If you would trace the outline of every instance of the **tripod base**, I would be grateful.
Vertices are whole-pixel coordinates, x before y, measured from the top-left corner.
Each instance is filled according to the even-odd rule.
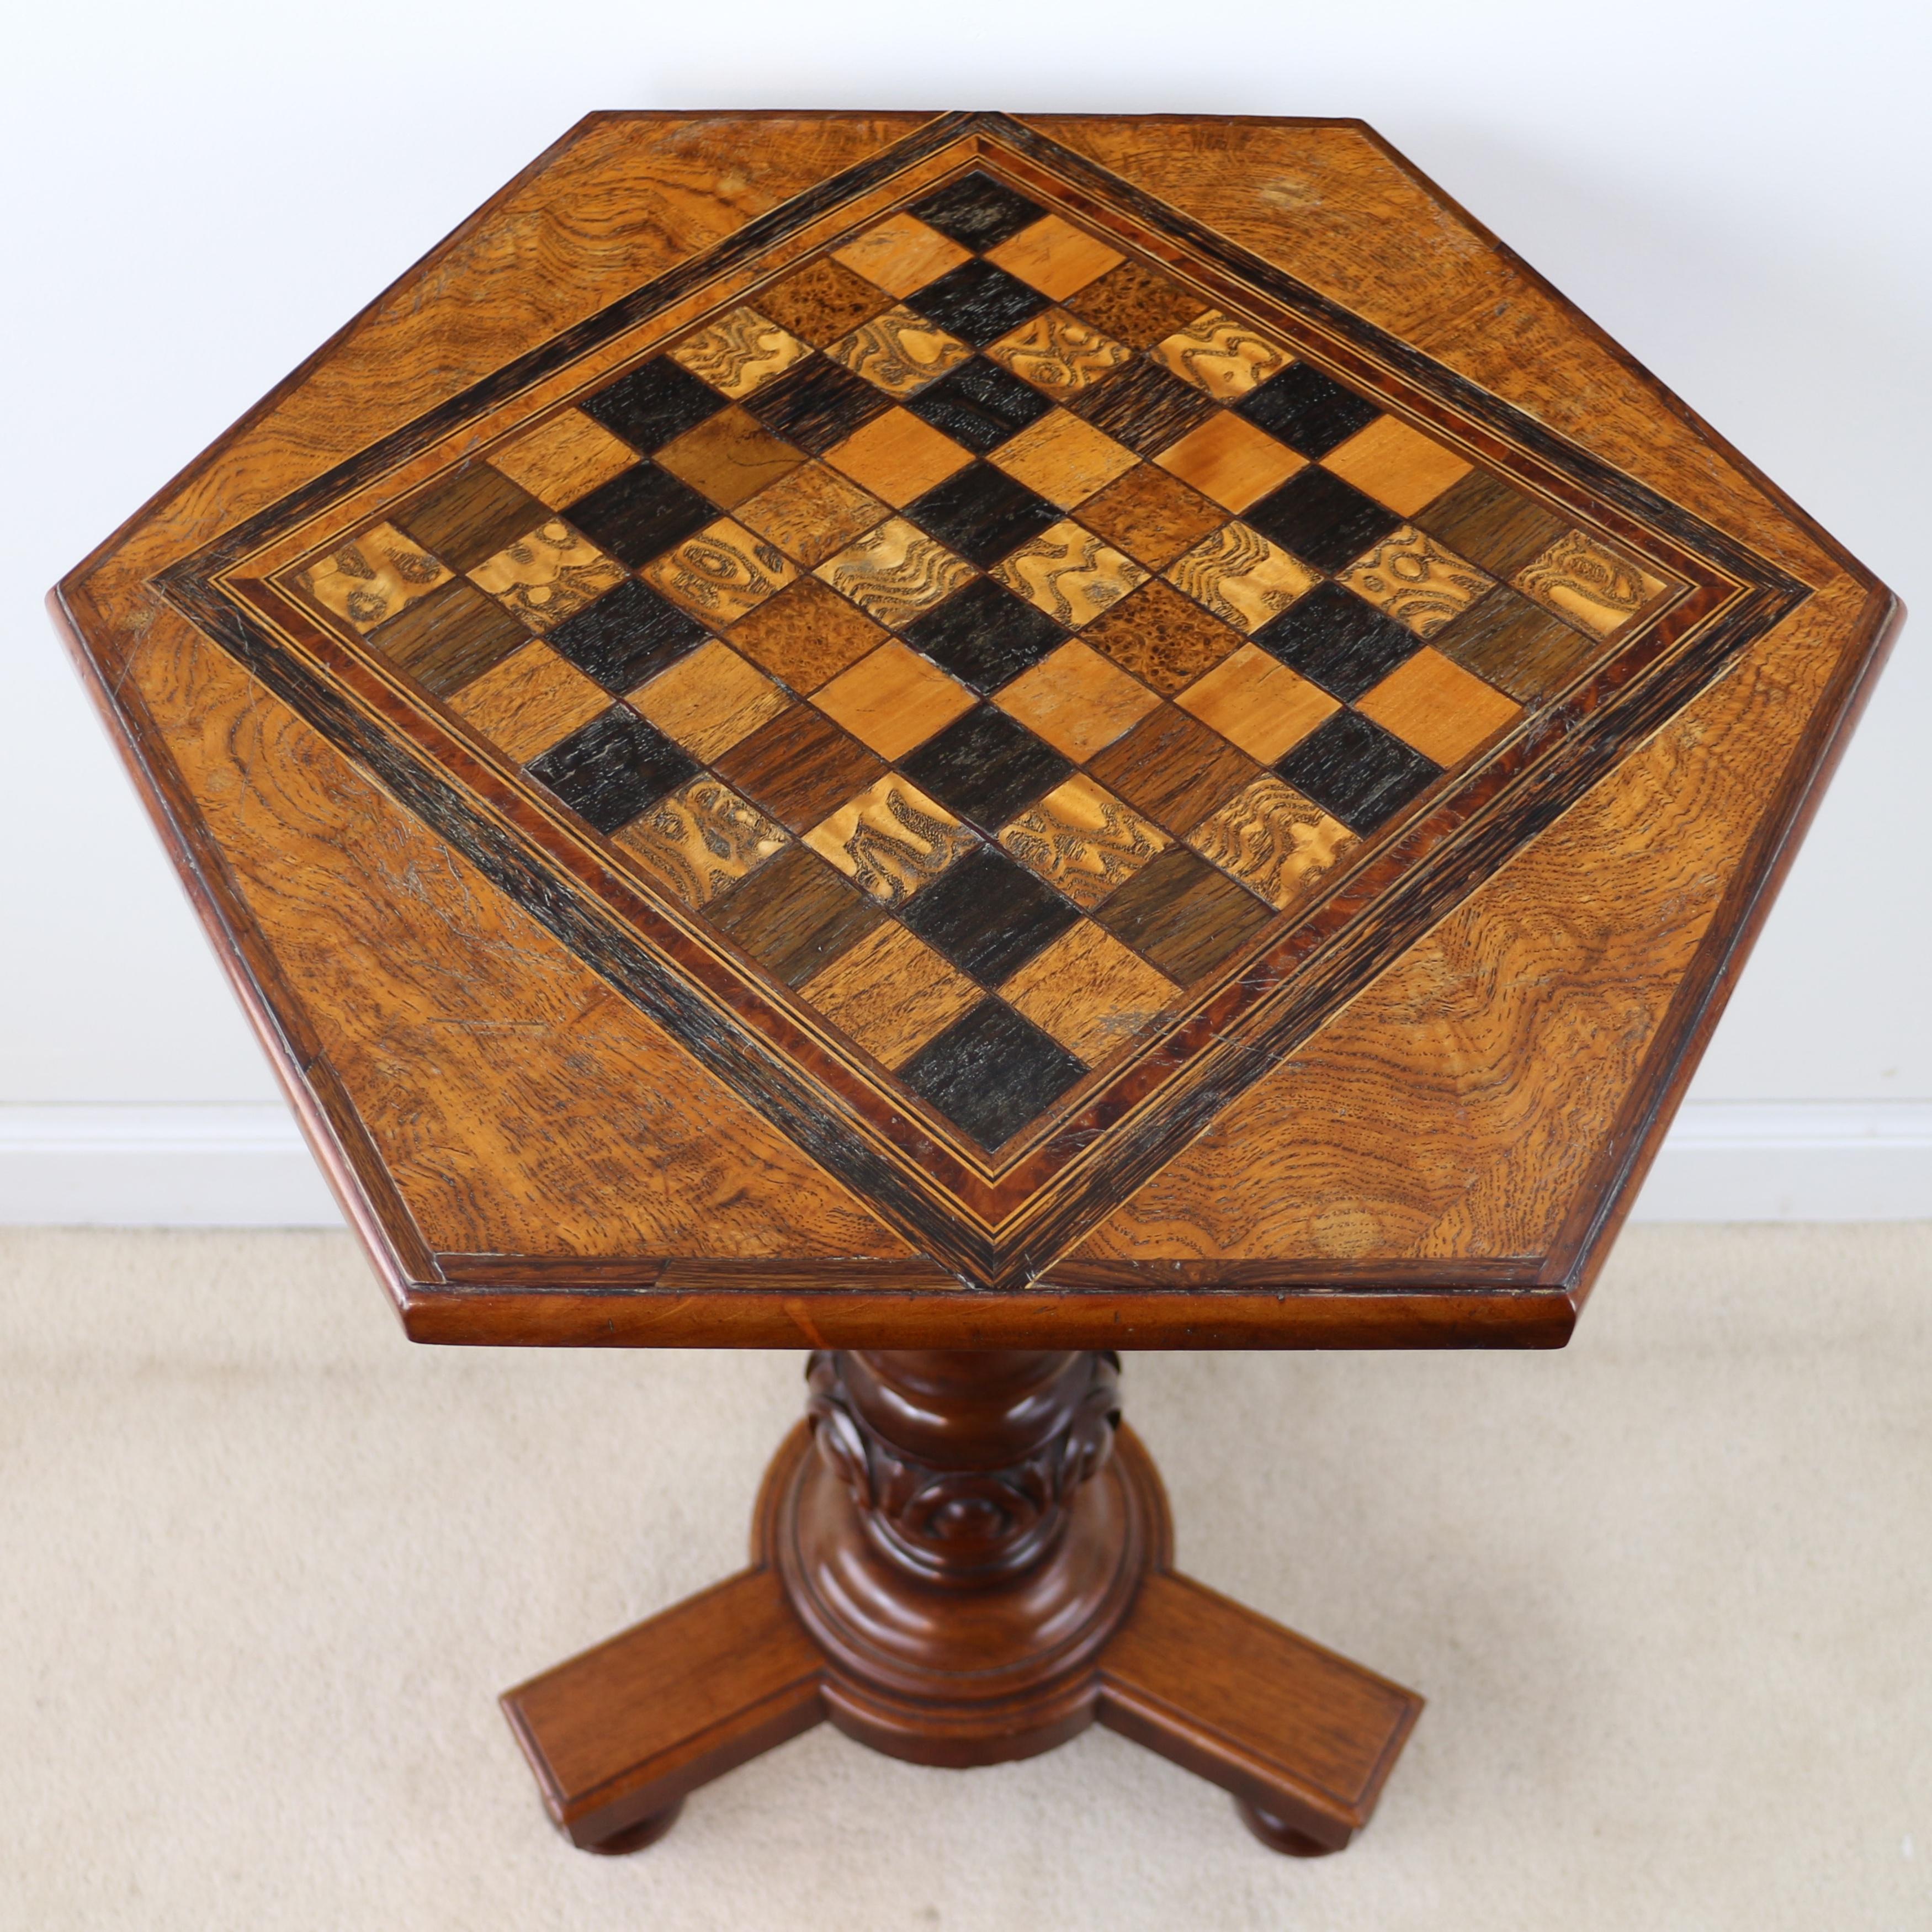
[[[1166,1500],[1150,1458],[1112,1412],[1099,1433],[1099,1469],[1064,1478],[1058,1502],[1029,1514],[1012,1497],[1050,1493],[958,1452],[940,1474],[920,1467],[911,1504],[882,1493],[873,1415],[828,1445],[824,1402],[814,1401],[822,1454],[806,1422],[790,1433],[768,1470],[755,1511],[751,1568],[512,1690],[501,1700],[555,1822],[577,1846],[608,1852],[640,1850],[664,1834],[688,1792],[824,1720],[890,1755],[944,1767],[998,1762],[1052,1749],[1096,1720],[1229,1791],[1255,1837],[1275,1850],[1305,1857],[1341,1849],[1364,1825],[1421,1708],[1422,1700],[1173,1571]],[[814,1388],[833,1387],[840,1357],[814,1363]],[[959,1409],[940,1398],[927,1406],[959,1438]],[[1063,1416],[1051,1441],[1064,1469],[1072,1427]],[[854,1477],[853,1443],[873,1449],[870,1474]],[[833,1397],[843,1416],[862,1408],[840,1384]],[[1006,1575],[998,1561],[1017,1549],[1027,1560]],[[1026,1401],[1002,1393],[1009,1422]],[[1103,1358],[1026,1358],[1076,1365]]]

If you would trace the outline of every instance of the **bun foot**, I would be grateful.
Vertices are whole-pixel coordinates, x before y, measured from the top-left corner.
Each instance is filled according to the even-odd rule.
[[[1238,1814],[1253,1835],[1270,1850],[1294,1858],[1311,1858],[1327,1856],[1341,1847],[1323,1843],[1289,1825],[1276,1816],[1238,1798],[1234,1802]]]
[[[680,1817],[684,1802],[681,1798],[668,1806],[606,1839],[581,1847],[601,1856],[622,1856],[640,1851],[658,1842],[668,1833]]]

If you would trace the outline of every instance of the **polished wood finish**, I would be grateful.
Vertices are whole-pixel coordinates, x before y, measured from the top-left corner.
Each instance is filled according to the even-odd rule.
[[[607,1852],[639,1849],[662,1835],[690,1791],[825,1718],[873,1748],[925,1765],[961,1768],[1037,1754],[1097,1721],[1228,1790],[1262,1842],[1297,1856],[1340,1850],[1366,1822],[1422,1706],[1419,1698],[1173,1571],[1166,1502],[1147,1452],[1119,1422],[1116,1358],[1088,1352],[818,1352],[808,1365],[808,1423],[794,1432],[772,1463],[755,1510],[752,1568],[507,1694],[502,1702],[555,1822],[578,1846]]]

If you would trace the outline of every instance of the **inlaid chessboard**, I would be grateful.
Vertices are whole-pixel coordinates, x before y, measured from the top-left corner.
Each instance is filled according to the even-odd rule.
[[[1172,1149],[1726,662],[1785,592],[1671,510],[1415,355],[1040,141],[932,141],[789,206],[248,525],[170,579],[172,592],[271,682],[814,1154],[966,1272],[992,1280],[1053,1249]]]

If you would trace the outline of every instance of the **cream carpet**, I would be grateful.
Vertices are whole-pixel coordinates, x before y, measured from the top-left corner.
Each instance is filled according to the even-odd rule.
[[[1170,1484],[1183,1564],[1204,1580],[1424,1690],[1432,1701],[1370,1829],[1340,1857],[1295,1862],[1256,1846],[1222,1795],[1100,1730],[1030,1763],[953,1774],[892,1763],[822,1728],[700,1793],[662,1844],[627,1861],[576,1853],[550,1830],[494,1694],[736,1566],[759,1468],[800,1400],[796,1355],[434,1351],[404,1345],[346,1238],[328,1234],[6,1232],[0,1261],[0,1927],[174,1928],[1784,1928],[1932,1927],[1932,1226],[1634,1229],[1568,1352],[1552,1355],[1155,1355],[1128,1359],[1129,1409]]]

